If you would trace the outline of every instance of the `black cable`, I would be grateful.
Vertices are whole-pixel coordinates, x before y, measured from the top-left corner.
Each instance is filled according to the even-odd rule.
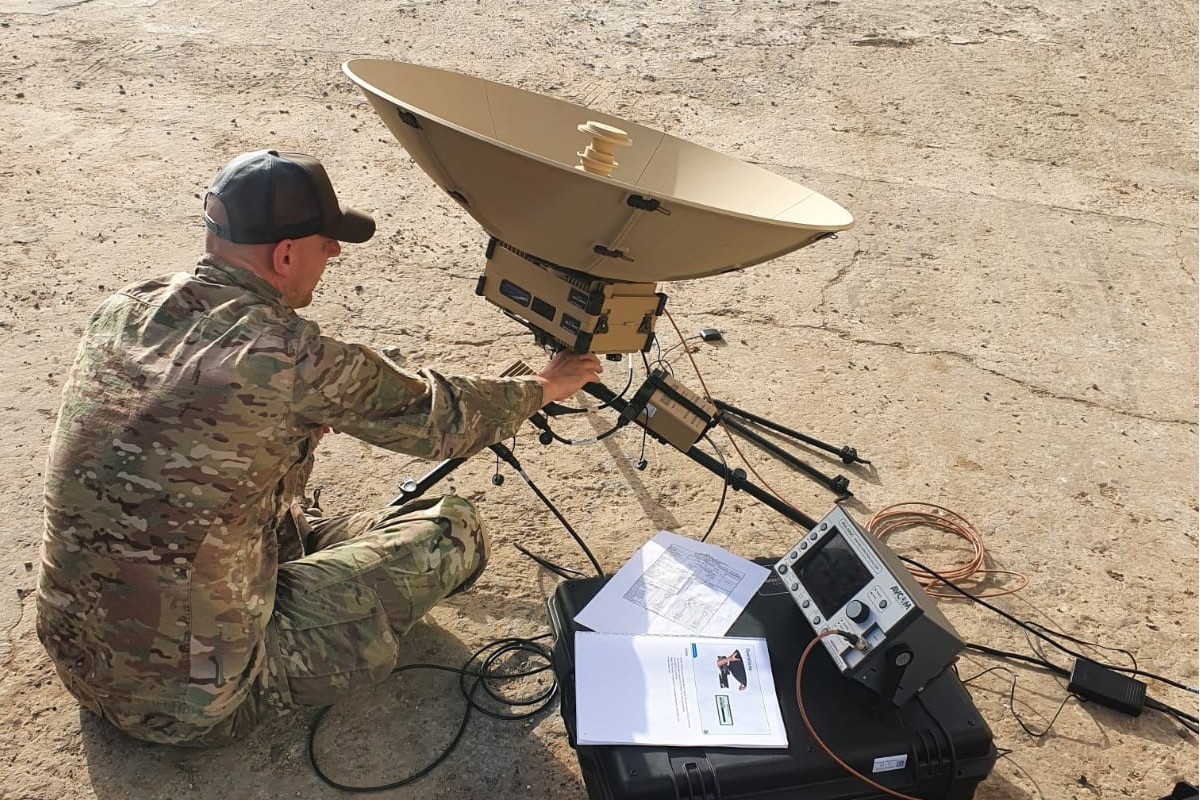
[[[961,684],[966,685],[991,672],[996,671],[1001,671],[1012,672],[1008,668],[1001,665],[986,668],[968,678],[963,678],[959,672],[957,663],[953,663],[952,667]]]
[[[566,445],[577,446],[594,444],[605,439],[614,434],[627,424],[627,420],[620,420],[611,428],[595,436],[584,439],[568,439],[554,432],[544,414],[538,413],[528,419],[535,427],[549,435],[554,440]]]
[[[1130,659],[1133,669],[1138,669],[1136,656],[1130,651],[1124,648],[1106,646],[1074,637],[1068,634],[1058,631],[1053,630],[1037,622],[1029,621],[1026,623],[1029,627],[1039,629],[1050,635],[1066,639],[1080,645],[1096,649],[1121,653],[1125,655]]]
[[[966,648],[978,651],[999,658],[1024,662],[1040,669],[1066,677],[1070,675],[1066,669],[1040,658],[1031,657],[1027,655],[1005,651],[983,645],[968,642],[964,644]]]
[[[1044,659],[1038,659],[1022,654],[1006,651],[968,642],[964,645],[970,649],[999,658],[1025,662],[1038,669],[1056,674],[1062,677],[1069,677],[1069,671]],[[1194,725],[1200,722],[1200,718],[1176,708],[1167,705],[1153,698],[1147,697],[1145,706],[1170,715],[1194,731]]]
[[[983,645],[967,642],[965,647],[991,656],[1008,660],[1019,661],[1030,665],[1034,668],[1053,673],[1063,677],[1069,677],[1069,671],[1044,659],[1037,658],[1022,654],[1001,650]],[[1197,732],[1196,726],[1199,721],[1195,716],[1176,708],[1167,705],[1153,698],[1146,697],[1146,706],[1155,710],[1173,717],[1179,723],[1193,732]],[[986,670],[975,677],[984,674],[990,670]]]
[[[1192,715],[1175,708],[1166,705],[1156,699],[1147,697],[1145,701],[1146,707],[1169,715],[1173,717],[1182,725],[1194,733],[1200,733],[1200,722],[1195,715]]]
[[[970,594],[948,579],[915,560],[905,556],[898,556],[902,561],[912,564],[969,599],[991,610],[1060,650],[1076,658],[1092,662],[1114,671],[1147,677],[1189,692],[1196,693],[1196,689],[1162,676],[1137,669],[1106,664],[1077,653],[1062,645],[1048,635],[1052,632],[1040,625],[1027,623],[981,599]],[[1003,658],[1027,662],[1060,675],[1069,676],[1069,672],[1043,658],[1034,658],[967,642],[966,647]],[[1195,733],[1199,720],[1194,716],[1147,696],[1146,706],[1171,716],[1182,725]],[[1091,644],[1062,633],[1063,638],[1089,645]],[[1041,633],[1039,628],[1048,633]]]
[[[1067,703],[1074,695],[1068,693],[1043,731],[1038,732],[1029,727],[1017,712],[1015,706],[1015,692],[1017,684],[1017,676],[1015,672],[1007,667],[1001,666],[996,666],[984,670],[969,678],[960,680],[965,685],[993,671],[1001,671],[1007,673],[1010,679],[1009,704],[1010,713],[1027,735],[1039,740],[1048,734]],[[1057,667],[1052,671],[1058,671]]]
[[[555,402],[548,405],[547,408],[553,407],[554,412],[548,416],[555,416],[579,414],[586,413],[592,409],[577,407],[566,406],[560,403]],[[633,375],[634,372],[633,367],[632,354],[627,359],[628,366],[626,383],[620,392],[616,394],[614,399],[619,398],[623,398],[632,385]],[[603,402],[593,410],[599,411],[611,406],[611,400]]]
[[[1015,673],[1013,673],[1010,687],[1009,700],[1010,713],[1027,734],[1036,739],[1041,739],[1048,735],[1066,705],[1075,695],[1069,693],[1065,695],[1057,710],[1043,731],[1037,733],[1027,725],[1015,711],[1015,693],[1017,681]]]
[[[648,428],[642,425],[642,431],[638,461],[639,469],[644,467],[646,463],[645,457],[646,451],[646,446],[648,438]]]
[[[604,440],[617,432],[627,424],[628,420],[620,420],[611,428],[595,436],[582,439],[569,439],[560,435],[553,430],[550,424],[550,417],[573,414],[585,413],[590,409],[569,407],[556,403],[551,403],[541,411],[531,416],[529,420],[534,426],[559,443],[575,446],[588,445]],[[595,410],[599,411],[609,407],[615,399],[623,398],[632,385],[634,369],[631,355],[628,360],[627,380],[625,385],[619,393],[612,399],[601,403]]]
[[[519,544],[514,543],[514,547],[524,555],[532,560],[545,569],[557,575],[562,578],[569,580],[575,577],[581,578],[588,577],[583,573],[574,569],[558,565],[546,559],[536,555]]]
[[[494,682],[507,680],[539,674],[551,668],[551,655],[548,649],[536,643],[539,639],[552,638],[550,633],[530,639],[511,637],[493,641],[473,655],[472,660],[482,659],[478,676],[468,675],[465,669],[460,672],[460,688],[469,699],[481,684],[485,693],[495,701],[503,705],[530,708],[531,710],[520,713],[508,714],[492,710],[475,702],[470,703],[472,708],[489,717],[500,720],[520,720],[534,715],[552,700],[557,692],[557,680],[553,677],[546,688],[528,697],[516,698],[504,695],[492,686]],[[512,653],[523,653],[530,654],[545,661],[545,665],[522,673],[500,673],[494,671],[494,665],[503,657]],[[476,682],[468,687],[466,681],[467,677],[476,677]]]
[[[524,471],[520,463],[515,457],[511,451],[499,444],[495,444],[490,446],[508,465],[514,469],[524,482],[554,515],[581,549],[593,566],[598,576],[604,577],[605,573],[599,562],[586,543],[573,528],[545,494],[539,489]]]
[[[642,353],[642,358],[645,371],[649,374],[656,368],[661,369],[669,375],[674,376],[674,370],[671,364],[661,359],[659,355],[654,362],[650,362],[644,353]]]
[[[663,362],[669,353],[690,341],[697,339],[702,339],[703,337],[697,334],[690,336],[684,338],[678,342],[672,345],[665,350],[661,350],[657,357],[658,362]]]
[[[909,557],[899,556],[901,560],[911,564],[926,572],[963,596],[993,611],[1063,652],[1073,657],[1092,662],[1111,670],[1149,678],[1194,694],[1200,693],[1198,689],[1160,675],[1134,668],[1119,666],[1097,661],[1062,645],[1051,636],[1049,630],[1043,628],[1047,633],[1040,632],[1036,627],[969,593],[948,579]],[[1064,634],[1063,638],[1071,638]]]
[[[722,491],[718,506],[711,522],[707,530],[699,541],[705,542],[714,529],[717,522],[722,512],[726,499],[729,486],[729,472],[725,458],[720,450],[706,432],[703,437],[713,449],[716,453],[721,462],[726,477],[723,483]]]
[[[519,470],[518,472],[529,487],[546,506],[564,527],[583,552],[592,565],[598,577],[604,577],[605,573],[599,562],[586,543],[553,504],[541,491],[524,472]]]
[[[307,749],[310,765],[318,778],[331,787],[347,793],[361,794],[385,791],[410,784],[427,775],[447,759],[461,741],[474,710],[500,720],[518,720],[532,717],[547,707],[557,694],[558,684],[551,671],[551,682],[545,689],[527,698],[508,698],[492,687],[493,682],[513,680],[537,675],[551,669],[552,658],[549,650],[536,642],[551,637],[550,633],[528,639],[511,637],[494,641],[474,653],[461,668],[432,664],[418,663],[401,666],[392,671],[393,675],[412,670],[423,669],[456,673],[460,676],[460,689],[466,701],[463,717],[450,743],[430,762],[404,778],[381,785],[359,786],[342,783],[328,776],[318,763],[315,750],[316,739],[322,721],[332,706],[321,707],[310,724],[307,739]],[[496,671],[495,666],[500,658],[514,652],[526,653],[545,661],[545,665],[519,672],[504,673]],[[506,714],[492,710],[480,704],[476,697],[480,686],[494,700],[505,705],[529,708],[526,712]],[[470,669],[476,660],[482,660],[477,670]],[[475,681],[468,686],[467,678]]]

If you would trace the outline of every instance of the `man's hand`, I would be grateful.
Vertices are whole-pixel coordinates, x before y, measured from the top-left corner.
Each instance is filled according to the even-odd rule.
[[[535,377],[543,385],[543,405],[565,399],[573,395],[587,383],[599,381],[599,375],[603,370],[600,360],[593,354],[581,354],[565,351],[557,352],[547,365]]]

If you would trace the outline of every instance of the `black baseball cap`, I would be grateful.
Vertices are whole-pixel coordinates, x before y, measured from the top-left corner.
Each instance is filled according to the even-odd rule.
[[[204,219],[208,231],[221,238],[238,244],[264,244],[319,234],[344,242],[361,243],[371,238],[375,231],[375,221],[368,214],[340,205],[324,167],[313,156],[297,153],[283,153],[273,150],[263,150],[243,154],[231,161],[216,177],[206,196],[214,196],[223,203],[227,220],[225,224],[218,223],[205,212]]]

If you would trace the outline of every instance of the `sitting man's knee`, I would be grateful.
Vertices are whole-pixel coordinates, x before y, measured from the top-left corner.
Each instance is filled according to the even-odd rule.
[[[480,519],[478,511],[473,503],[466,499],[455,495],[445,495],[440,500],[442,513],[449,518],[461,521],[465,526],[478,525]]]
[[[452,495],[443,498],[439,512],[451,525],[451,536],[461,540],[469,550],[473,550],[485,559],[488,553],[489,543],[483,522],[476,507],[468,500]]]
[[[481,518],[475,506],[468,500],[455,496],[447,496],[442,499],[440,513],[449,523],[451,527],[450,537],[455,541],[455,550],[446,556],[457,561],[456,566],[464,579],[449,593],[453,595],[466,590],[473,586],[485,569],[490,556],[490,544]]]

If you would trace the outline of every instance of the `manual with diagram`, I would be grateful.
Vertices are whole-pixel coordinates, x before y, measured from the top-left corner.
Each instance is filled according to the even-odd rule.
[[[613,634],[579,631],[575,633],[578,743],[592,745],[640,744],[645,745],[733,747],[787,747],[787,738],[764,638]]]

